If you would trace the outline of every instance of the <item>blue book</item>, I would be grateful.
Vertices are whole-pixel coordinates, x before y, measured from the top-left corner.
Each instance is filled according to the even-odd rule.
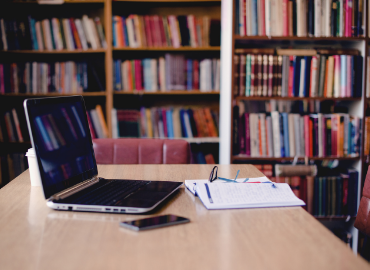
[[[308,97],[309,95],[310,81],[310,77],[311,63],[312,57],[308,56],[305,56],[305,69],[304,86],[304,97]]]
[[[169,110],[166,110],[166,118],[167,128],[167,132],[168,138],[172,138],[175,136],[173,136],[172,119],[171,109],[167,109]]]
[[[192,76],[193,72],[193,61],[189,59],[187,59],[187,90],[192,90],[193,80]]]
[[[246,91],[245,94],[246,96],[250,96],[251,82],[251,56],[249,53],[246,57],[246,89],[245,87]]]
[[[290,156],[289,139],[289,133],[288,118],[288,114],[286,113],[282,113],[283,122],[284,132],[284,144],[285,154],[288,158]]]
[[[187,135],[185,124],[184,117],[184,111],[185,113],[184,109],[181,109],[180,112],[180,118],[181,126],[182,136],[185,138],[189,137]]]
[[[125,40],[126,47],[129,47],[128,32],[127,33],[126,18],[123,16],[122,15],[123,26],[122,28],[124,40]]]
[[[31,18],[31,16],[28,16],[29,23],[30,29],[30,33],[32,42],[32,46],[34,50],[38,50],[38,46],[36,33],[35,24],[35,19]]]
[[[258,34],[258,18],[257,13],[258,15],[257,6],[257,0],[252,0],[252,17],[251,15],[252,19],[252,36],[257,36]]]
[[[280,141],[281,153],[281,157],[286,157],[285,151],[284,140],[285,142],[284,137],[284,127],[282,113],[280,113],[279,116],[280,133]]]
[[[197,160],[197,163],[200,164],[207,164],[205,159],[205,155],[200,151],[199,151],[196,156]]]
[[[353,126],[351,121],[349,118],[348,129],[349,134],[348,139],[348,149],[347,151],[349,155],[352,154],[353,148],[353,139],[355,136],[354,130],[354,126]]]
[[[116,63],[115,74],[116,72],[115,80],[116,78],[115,83],[115,89],[118,91],[122,90],[121,85],[121,71],[120,73],[121,67],[121,60],[116,60],[116,61],[115,65]]]
[[[116,32],[116,22],[113,16],[112,21],[112,31],[113,29],[112,33],[113,45],[115,47],[117,47]]]
[[[143,78],[144,88],[146,91],[150,91],[151,90],[150,77],[149,79],[150,65],[150,59],[144,59],[142,60],[143,72]]]
[[[302,57],[297,56],[294,58],[293,65],[293,93],[294,97],[299,97],[299,93],[300,77],[300,64]]]

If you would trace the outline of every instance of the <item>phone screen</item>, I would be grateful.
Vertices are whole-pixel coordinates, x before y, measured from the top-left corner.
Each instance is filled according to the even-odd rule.
[[[163,215],[161,216],[156,216],[154,217],[137,220],[129,221],[120,223],[120,226],[138,231],[140,230],[144,230],[156,228],[173,225],[185,223],[190,222],[190,220],[186,218],[173,215]]]

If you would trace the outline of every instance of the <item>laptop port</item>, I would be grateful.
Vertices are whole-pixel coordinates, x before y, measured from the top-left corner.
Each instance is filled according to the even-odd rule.
[[[112,210],[115,212],[116,212],[120,211],[117,209]]]
[[[105,208],[106,211],[110,211],[112,209],[108,208]]]
[[[68,210],[71,211],[73,210],[73,207],[68,207]]]
[[[122,212],[126,212],[126,210],[124,209],[119,210]]]

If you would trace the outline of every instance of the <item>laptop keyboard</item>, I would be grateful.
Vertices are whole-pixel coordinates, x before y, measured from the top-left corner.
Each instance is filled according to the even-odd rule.
[[[58,201],[58,203],[62,203],[79,204],[112,206],[119,205],[121,201],[140,188],[150,183],[150,181],[128,180],[100,180],[98,183],[84,190],[62,200]]]

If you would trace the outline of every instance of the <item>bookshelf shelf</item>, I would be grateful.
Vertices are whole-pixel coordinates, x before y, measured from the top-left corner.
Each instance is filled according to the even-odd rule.
[[[114,94],[121,95],[218,95],[221,93],[217,91],[208,92],[204,92],[197,90],[182,91],[172,90],[173,91],[159,92],[161,91],[155,92],[135,91],[131,92],[115,91]]]
[[[122,48],[113,48],[113,51],[220,51],[220,47],[216,46],[212,47],[181,47],[177,48],[171,47],[158,47],[138,48],[124,47]]]
[[[14,93],[0,94],[0,96],[4,96],[23,97],[36,97],[55,96],[68,96],[73,95],[92,96],[106,96],[106,92],[86,92],[82,93],[64,93],[66,94],[56,93],[37,94],[25,93],[17,93],[19,94]]]
[[[45,51],[29,50],[16,50],[0,51],[3,53],[14,53],[33,54],[78,54],[82,53],[86,54],[91,53],[105,53],[106,51],[106,49],[89,49],[85,50],[55,50],[51,51],[43,50]]]
[[[361,101],[361,98],[346,97],[344,98],[324,97],[277,97],[279,96],[267,97],[250,96],[248,97],[236,97],[237,102],[238,101],[245,100],[265,101],[272,100],[278,100],[297,101],[323,101],[327,100],[340,101]]]
[[[232,156],[232,160],[237,161],[248,161],[252,160],[265,161],[290,161],[294,159],[294,157],[283,157],[279,158],[271,157],[252,157],[244,155],[238,155],[236,156]],[[331,156],[327,157],[306,157],[310,160],[333,160],[335,159],[340,161],[351,160],[359,160],[360,158],[359,156],[355,157],[340,157]],[[305,157],[300,157],[297,159],[305,159]]]
[[[80,3],[89,4],[100,3],[104,3],[104,0],[70,0],[64,0],[64,3],[62,4],[82,4]],[[37,1],[12,1],[12,3],[21,4],[39,4]],[[46,4],[41,4],[42,5],[48,5]],[[54,4],[48,4],[51,5],[56,5]],[[59,3],[58,5],[60,5]]]
[[[265,41],[263,40],[269,41],[267,40],[288,41],[339,41],[337,42],[344,41],[363,41],[367,39],[364,37],[307,37],[287,36],[274,36],[270,37],[266,36],[246,36],[234,35],[234,40],[238,41],[239,40],[258,40]]]

